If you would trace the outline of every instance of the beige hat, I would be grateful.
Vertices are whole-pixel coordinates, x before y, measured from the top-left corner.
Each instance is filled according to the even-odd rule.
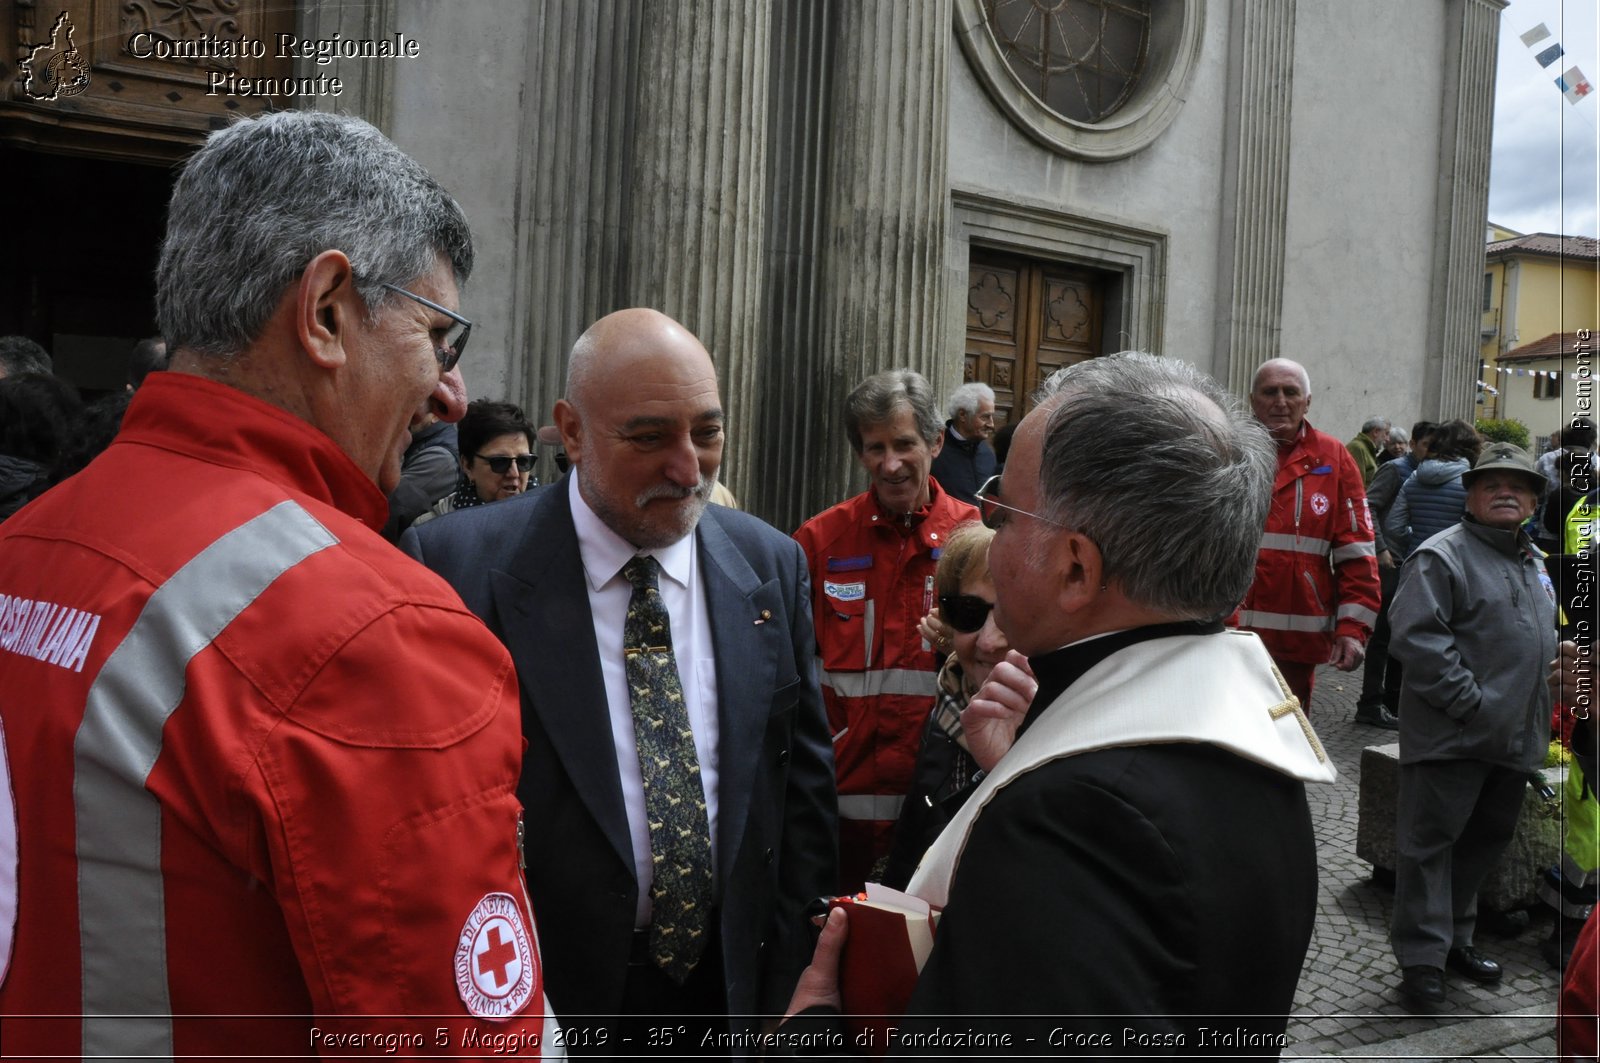
[[[1545,476],[1536,469],[1534,459],[1524,450],[1508,442],[1493,442],[1484,446],[1472,468],[1461,475],[1462,484],[1469,489],[1480,474],[1494,470],[1507,470],[1522,474],[1537,496],[1542,496],[1548,484]]]

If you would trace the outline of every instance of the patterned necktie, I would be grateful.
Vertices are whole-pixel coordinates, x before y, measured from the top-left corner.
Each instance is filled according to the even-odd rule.
[[[625,664],[649,825],[653,868],[650,957],[679,986],[695,968],[705,944],[712,893],[710,832],[699,766],[673,650],[669,617],[657,585],[659,566],[653,557],[633,557],[622,571],[633,587],[624,629]]]

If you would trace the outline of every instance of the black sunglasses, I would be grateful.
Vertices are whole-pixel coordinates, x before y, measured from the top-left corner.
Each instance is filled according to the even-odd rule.
[[[962,594],[958,595],[942,596],[938,599],[941,618],[956,631],[967,634],[974,633],[982,629],[994,604],[978,596]]]
[[[472,455],[475,459],[485,462],[495,475],[505,475],[514,461],[518,471],[525,472],[531,471],[535,460],[535,455],[528,453],[511,456],[496,456]]]
[[[435,351],[442,373],[448,373],[457,365],[466,345],[472,326],[471,322],[457,313],[434,302],[393,284],[383,283],[381,287],[411,299],[418,303],[450,318],[453,324],[445,330],[442,345],[436,346]]]

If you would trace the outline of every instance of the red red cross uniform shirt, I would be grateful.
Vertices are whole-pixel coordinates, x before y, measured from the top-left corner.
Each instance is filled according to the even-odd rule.
[[[1300,438],[1286,451],[1280,448],[1271,504],[1253,580],[1236,618],[1237,626],[1257,632],[1275,660],[1321,664],[1329,659],[1335,637],[1347,636],[1364,645],[1376,621],[1380,594],[1371,520],[1359,471],[1344,444],[1304,423]]]
[[[0,964],[0,1040],[8,1054],[137,1056],[423,1052],[493,1055],[492,1036],[535,1055],[556,1031],[545,1007],[536,931],[520,872],[521,810],[514,795],[522,746],[516,682],[509,657],[445,584],[377,536],[385,514],[381,493],[325,434],[230,387],[175,373],[154,375],[134,399],[117,442],[89,468],[0,525],[0,712],[5,752],[0,819]]]
[[[839,795],[841,883],[846,890],[858,888],[876,859],[888,851],[894,824],[911,780],[923,727],[932,708],[939,666],[944,659],[923,644],[917,625],[933,604],[933,578],[941,547],[958,524],[979,519],[978,510],[946,493],[930,478],[931,500],[921,520],[904,535],[869,490],[813,517],[794,534],[808,558],[824,700],[829,717]]]

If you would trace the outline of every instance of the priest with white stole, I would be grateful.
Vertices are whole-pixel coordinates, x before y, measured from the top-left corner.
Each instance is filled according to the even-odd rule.
[[[1317,909],[1316,847],[1304,785],[1334,779],[1333,765],[1256,635],[1222,626],[1250,584],[1275,472],[1273,445],[1262,427],[1205,375],[1174,359],[1130,353],[1080,363],[1053,375],[1016,433],[1005,475],[981,497],[985,523],[997,530],[989,555],[998,623],[1040,683],[1030,705],[1016,693],[1015,655],[970,703],[962,724],[986,776],[927,854],[908,889],[943,911],[936,938],[887,1051],[915,1053],[1276,1055],[1280,1049]],[[838,958],[849,934],[846,913],[834,911],[791,1005],[784,1037],[838,1022]]]

